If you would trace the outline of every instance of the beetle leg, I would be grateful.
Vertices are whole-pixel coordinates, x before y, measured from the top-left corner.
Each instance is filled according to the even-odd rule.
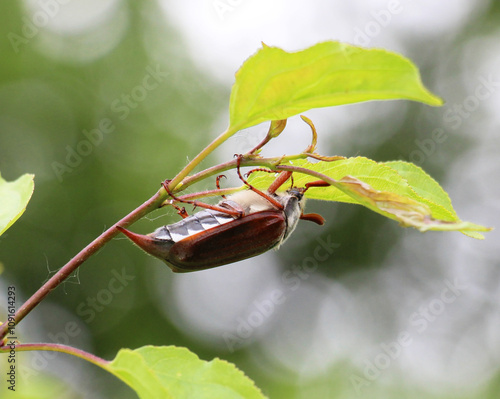
[[[245,212],[243,208],[240,205],[233,201],[222,201],[220,204],[221,207],[226,208],[232,211],[237,212],[241,214],[241,216],[243,216]]]
[[[293,176],[292,172],[281,171],[275,181],[272,183],[267,191],[271,194],[274,194],[277,190],[282,185],[289,179],[287,178],[291,178],[292,182],[292,188],[293,186]],[[256,168],[251,170],[244,175],[247,177],[251,175],[249,174],[260,171],[260,172],[273,173],[277,173],[277,172],[270,169],[262,168]]]
[[[181,207],[183,208],[177,206],[173,203],[170,204],[177,210],[177,212],[183,219],[188,217],[189,215],[186,210],[185,207]]]
[[[278,176],[275,181],[271,184],[267,191],[270,193],[275,193],[289,178],[293,176],[292,172],[286,171],[282,171]]]
[[[184,200],[175,196],[171,191],[168,186],[169,180],[165,180],[162,184],[165,189],[170,196],[173,200],[178,202],[191,204],[195,207],[201,207],[207,209],[209,209],[227,214],[228,214],[237,218],[244,216],[244,212],[241,210],[234,207],[222,207],[218,205],[212,205],[204,203],[199,201],[193,200]]]
[[[220,179],[222,178],[226,178],[226,176],[224,175],[220,175],[216,177],[216,185],[217,189],[221,190],[220,185]],[[226,196],[225,195],[221,195],[222,198],[226,199]]]
[[[257,189],[250,184],[242,175],[240,170],[241,160],[244,157],[241,155],[236,155],[237,159],[237,173],[239,177],[242,181],[248,188],[261,196],[271,203],[272,205],[276,207],[276,209],[282,210],[284,209],[283,205],[267,194]]]
[[[272,173],[276,174],[278,172],[269,169],[263,168],[255,168],[246,173],[245,176],[248,178],[252,173],[260,171],[261,172]]]
[[[262,172],[278,174],[277,178],[275,180],[270,186],[267,191],[270,194],[274,194],[280,186],[286,182],[291,175],[292,179],[292,187],[293,185],[293,177],[292,172],[277,172],[269,169],[261,168],[255,168],[246,173],[245,176],[248,177],[253,173],[258,171]]]
[[[263,168],[256,168],[251,170],[245,174],[246,177],[250,176],[252,173],[260,171],[260,172],[273,173],[275,174],[278,173],[278,177],[275,180],[270,186],[267,190],[269,194],[274,194],[281,185],[288,180],[289,177],[292,176],[292,187],[293,185],[293,177],[292,172],[277,172],[269,169]]]

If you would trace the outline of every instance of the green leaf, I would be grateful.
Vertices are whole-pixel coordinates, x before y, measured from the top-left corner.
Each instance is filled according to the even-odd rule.
[[[278,48],[265,46],[244,63],[237,73],[230,100],[230,131],[236,131],[268,120],[282,120],[313,108],[325,107],[374,100],[409,99],[435,106],[442,105],[442,100],[431,93],[422,85],[418,69],[413,63],[401,55],[380,49],[365,49],[337,42],[330,41],[317,44],[303,51],[290,53]]]
[[[135,350],[125,349],[120,350],[115,359],[106,366],[107,370],[122,380],[135,390],[140,398],[149,399],[183,399],[209,399],[213,398],[222,399],[265,398],[253,382],[232,364],[223,360],[215,359],[209,362],[201,360],[193,353],[186,349],[171,346],[163,347],[146,346]]]
[[[8,182],[2,179],[0,174],[0,235],[4,233],[24,212],[34,190],[34,175],[30,174],[26,174],[12,182]]]
[[[438,183],[420,167],[411,163],[400,161],[384,162],[384,164],[397,171],[399,175],[403,177],[417,194],[431,209],[434,217],[441,218],[447,220],[456,220],[458,217],[453,207],[450,199],[448,195]]]
[[[401,225],[414,227],[423,232],[428,230],[449,231],[460,231],[474,238],[484,238],[478,231],[490,231],[490,228],[468,222],[461,221],[454,210],[448,196],[438,183],[417,166],[409,163],[399,161],[383,163],[379,163],[363,157],[357,157],[331,162],[323,162],[311,163],[304,160],[299,160],[288,164],[322,174],[332,186],[311,188],[306,192],[307,197],[320,200],[335,201],[359,204],[394,220],[399,221]],[[270,175],[257,172],[251,175],[250,183],[257,187],[264,189],[269,186],[273,179]],[[294,184],[299,187],[304,187],[306,183],[323,178],[319,175],[314,177],[303,173],[294,173]]]

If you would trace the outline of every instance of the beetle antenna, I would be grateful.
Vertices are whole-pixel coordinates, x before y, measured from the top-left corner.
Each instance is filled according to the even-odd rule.
[[[300,217],[301,220],[305,220],[313,222],[319,225],[323,225],[325,223],[325,219],[320,215],[315,213],[311,213],[307,214],[302,214]]]
[[[292,175],[292,172],[288,171],[282,171],[278,176],[274,182],[272,183],[268,189],[268,192],[272,194],[276,192]]]
[[[304,193],[310,188],[313,187],[326,187],[331,185],[327,182],[322,180],[316,180],[318,181],[313,181],[305,184]]]

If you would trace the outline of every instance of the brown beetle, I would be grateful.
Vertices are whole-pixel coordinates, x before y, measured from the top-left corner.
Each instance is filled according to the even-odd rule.
[[[182,201],[206,208],[176,223],[164,226],[147,235],[136,234],[121,227],[116,227],[141,248],[148,253],[163,260],[175,272],[191,272],[223,265],[249,258],[263,253],[273,248],[277,248],[290,236],[300,219],[309,220],[321,225],[325,222],[319,214],[303,214],[305,200],[302,194],[312,186],[327,186],[326,182],[320,181],[308,183],[305,188],[292,188],[281,194],[275,191],[291,176],[291,172],[282,172],[266,193],[255,188],[243,179],[238,169],[238,174],[250,189],[232,195],[215,205],[204,204],[197,201]],[[172,197],[177,200],[169,190],[165,181],[164,186]]]

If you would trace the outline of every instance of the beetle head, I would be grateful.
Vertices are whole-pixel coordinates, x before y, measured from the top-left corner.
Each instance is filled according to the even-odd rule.
[[[325,223],[325,219],[321,215],[314,213],[304,214],[303,211],[305,206],[306,198],[303,194],[309,189],[309,185],[304,188],[293,187],[286,191],[289,198],[288,201],[293,201],[292,198],[296,198],[299,204],[300,208],[300,212],[299,219],[311,221],[319,225],[323,225]],[[294,213],[290,211],[289,214],[294,216]],[[284,204],[284,205],[286,209],[286,205]]]
[[[303,190],[298,188],[291,188],[283,194],[276,194],[277,200],[284,206],[283,210],[287,223],[287,227],[285,233],[283,237],[282,243],[286,240],[296,227],[298,222],[302,215],[305,203],[305,199],[303,195]]]

